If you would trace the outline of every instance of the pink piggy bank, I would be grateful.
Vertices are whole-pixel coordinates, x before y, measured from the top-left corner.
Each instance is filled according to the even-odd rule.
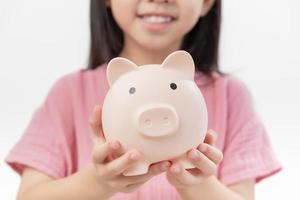
[[[117,139],[122,145],[125,152],[134,148],[140,151],[143,155],[143,159],[134,166],[126,170],[123,174],[126,176],[138,175],[147,173],[150,164],[164,160],[169,160],[172,162],[181,162],[185,169],[194,167],[186,159],[186,152],[203,142],[206,134],[208,121],[206,104],[200,90],[194,81],[194,77],[195,69],[194,62],[190,54],[184,51],[176,51],[168,56],[161,65],[155,64],[138,66],[129,60],[120,57],[112,59],[109,63],[107,69],[107,76],[110,88],[104,100],[102,111],[102,123],[104,135],[106,140]]]

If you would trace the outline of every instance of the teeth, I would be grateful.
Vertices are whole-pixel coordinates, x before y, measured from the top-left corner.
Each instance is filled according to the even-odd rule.
[[[172,18],[168,16],[159,16],[150,15],[146,16],[142,16],[142,18],[145,22],[150,23],[167,23],[172,21]]]

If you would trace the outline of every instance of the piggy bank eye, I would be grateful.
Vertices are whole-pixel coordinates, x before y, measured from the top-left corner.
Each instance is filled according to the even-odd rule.
[[[175,83],[171,83],[170,85],[171,89],[176,90],[177,89],[177,85]]]
[[[136,90],[135,87],[131,87],[129,91],[130,94],[134,94]]]

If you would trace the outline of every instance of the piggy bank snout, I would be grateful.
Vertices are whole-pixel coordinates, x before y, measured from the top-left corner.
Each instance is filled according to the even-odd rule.
[[[152,137],[160,137],[174,134],[178,129],[179,125],[179,119],[176,111],[173,107],[168,105],[158,104],[159,105],[146,106],[140,109],[137,114],[136,117],[136,127],[139,133],[145,136]]]

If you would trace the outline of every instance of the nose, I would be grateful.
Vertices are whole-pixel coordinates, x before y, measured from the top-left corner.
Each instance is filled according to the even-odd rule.
[[[171,106],[163,104],[154,104],[156,105],[151,105],[145,106],[138,110],[135,121],[137,129],[142,135],[150,137],[160,137],[174,134],[178,129],[179,125],[179,119],[176,110]]]

